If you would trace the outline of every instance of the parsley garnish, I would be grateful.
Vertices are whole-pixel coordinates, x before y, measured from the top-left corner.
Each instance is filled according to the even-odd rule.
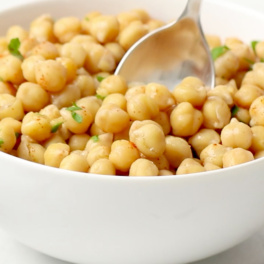
[[[256,53],[256,45],[260,42],[258,41],[252,41],[251,44],[252,50],[253,48],[254,53]]]
[[[107,97],[105,96],[101,96],[103,95],[96,94],[96,97],[101,100],[103,100]]]
[[[24,58],[20,52],[19,49],[20,45],[20,41],[19,38],[15,38],[11,39],[11,40],[8,46],[8,49],[11,54],[22,60],[24,59]]]
[[[4,140],[2,139],[0,139],[0,146],[1,148],[4,143]]]
[[[213,59],[214,62],[218,57],[219,57],[225,53],[225,52],[229,50],[229,48],[228,47],[224,45],[225,46],[222,46],[216,47],[211,50],[211,55]]]
[[[3,82],[4,82],[4,80],[0,75],[0,81]]]
[[[62,124],[64,122],[58,122],[57,124],[53,125],[51,129],[51,133],[53,133],[57,132],[57,131]]]
[[[233,118],[238,112],[239,110],[239,107],[236,105],[234,105],[231,109],[231,113]]]
[[[83,118],[81,118],[83,117],[74,111],[81,110],[83,109],[75,104],[77,103],[72,103],[74,104],[70,107],[66,108],[66,110],[70,111],[73,119],[78,123],[81,123]]]
[[[95,141],[93,142],[98,142],[99,140],[99,136],[97,135],[95,135],[91,137],[91,140]]]
[[[16,139],[18,139],[21,134],[19,132],[15,132]]]
[[[106,78],[104,77],[99,75],[95,77],[97,78],[96,79],[100,82]]]

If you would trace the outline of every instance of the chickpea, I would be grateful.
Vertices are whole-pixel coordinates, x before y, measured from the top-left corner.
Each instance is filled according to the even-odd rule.
[[[254,100],[251,105],[249,109],[249,113],[251,118],[250,125],[253,126],[260,125],[264,125],[264,95],[262,95]]]
[[[51,125],[49,119],[45,116],[38,113],[30,112],[28,113],[27,113],[23,119],[22,124],[21,130],[22,134],[26,135],[37,141],[42,141],[48,139],[51,135]]]
[[[54,24],[54,34],[57,39],[62,43],[64,43],[68,42],[75,36],[81,33],[81,23],[79,19],[75,17],[65,17],[57,20]]]
[[[114,175],[116,174],[116,170],[114,166],[110,160],[106,158],[102,158],[95,161],[92,165],[89,170],[89,173],[95,174],[110,175]]]
[[[119,75],[110,75],[102,80],[100,83],[98,88],[97,89],[97,94],[101,95],[102,96],[106,96],[113,93],[119,93],[124,95],[126,93],[127,89],[127,85],[125,79]]]
[[[235,98],[235,103],[239,106],[249,109],[254,100],[259,97],[263,95],[264,95],[264,90],[263,90],[259,87],[255,85],[249,84],[245,84],[243,85],[242,85],[235,95],[234,100]]]
[[[223,168],[224,168],[240,164],[254,160],[254,158],[253,154],[249,151],[242,148],[235,148],[225,152],[223,156]]]
[[[24,59],[21,65],[22,72],[25,79],[30,82],[34,83],[36,82],[35,69],[36,64],[40,61],[44,61],[45,60],[43,56],[39,55],[33,55]]]
[[[255,153],[264,150],[264,126],[253,126],[252,128],[251,126],[252,136],[252,143],[249,149]]]
[[[264,78],[264,74],[263,72],[264,68],[263,63],[255,63],[253,66],[252,71],[248,71],[245,75],[243,81],[242,80],[242,85],[246,84],[250,84],[255,85],[261,88],[262,89],[264,89],[264,83],[263,85]]]
[[[58,108],[58,107],[53,104],[50,104],[46,106],[39,111],[39,114],[44,115],[49,118],[50,121],[54,119],[60,118],[61,117],[60,112]]]
[[[24,39],[28,38],[28,32],[22,27],[18,25],[16,25],[9,27],[9,28],[6,35],[7,40],[9,43],[12,39],[17,38],[22,42]]]
[[[50,92],[58,92],[62,90],[66,84],[67,72],[65,68],[60,62],[53,60],[46,60],[44,61],[39,61],[35,66],[35,75],[37,83],[43,87],[46,90]]]
[[[216,129],[220,129],[222,128],[229,123],[231,117],[231,113],[230,109],[227,104],[222,98],[216,97],[209,97],[204,104],[202,110],[203,115],[204,119],[203,125],[207,128]]]
[[[72,152],[69,155],[63,158],[60,164],[60,168],[63,169],[75,171],[82,172],[88,172],[89,166],[87,161],[85,155],[82,155],[82,153]]]
[[[175,86],[172,93],[175,99],[178,103],[184,102],[188,102],[192,104],[194,107],[198,107],[202,106],[206,99],[207,93],[207,89],[201,80],[195,77],[185,77],[179,84]]]
[[[205,170],[205,169],[200,162],[195,159],[191,158],[186,158],[188,159],[184,159],[179,166],[176,172],[176,175],[185,174],[196,173],[200,172],[204,172]]]
[[[0,82],[0,94],[7,94],[14,95],[16,94],[16,90],[12,84],[7,82]]]
[[[14,130],[14,132],[16,135],[21,134],[21,121],[19,121],[11,117],[5,117],[7,118],[3,118],[0,122],[0,127],[5,126],[9,128]]]
[[[61,144],[66,144],[66,142],[60,134],[61,133],[53,133],[48,139],[42,142],[42,146],[46,149],[51,145],[54,144],[63,143]]]
[[[40,42],[44,41],[48,41],[52,42],[55,41],[55,37],[53,31],[53,26],[54,22],[51,17],[50,15],[41,15],[31,22],[30,26],[29,33],[31,37],[36,39]]]
[[[76,101],[76,104],[83,108],[85,108],[92,116],[92,120],[94,121],[95,116],[102,104],[100,99],[99,99],[94,96],[86,96],[88,97],[84,97]]]
[[[63,143],[53,143],[48,146],[44,153],[44,164],[50,166],[59,168],[61,162],[65,157],[69,155],[70,151],[70,147],[67,144]]]
[[[102,15],[101,13],[97,11],[92,11],[94,12],[91,12],[85,15],[84,19],[81,22],[81,27],[83,32],[87,34],[90,34],[91,22],[95,17]]]
[[[132,97],[127,100],[127,111],[129,115],[132,120],[143,120],[155,118],[159,113],[159,108],[158,104],[154,99],[149,96],[145,94],[139,94]]]
[[[73,82],[74,86],[78,87],[81,93],[81,97],[85,97],[93,95],[97,94],[96,93],[96,89],[95,82],[92,76],[88,75],[77,75],[77,76]]]
[[[71,107],[67,108],[62,108],[60,111],[61,116],[63,117],[65,121],[64,123],[67,128],[73,133],[78,134],[82,134],[86,132],[90,126],[92,122],[93,118],[91,113],[89,112],[84,108],[77,106],[76,105],[76,110],[71,110]],[[73,108],[75,108],[74,105]]]
[[[264,150],[259,150],[261,151],[256,152],[254,156],[255,159],[258,159],[264,157]]]
[[[60,109],[64,107],[66,107],[72,104],[72,102],[78,101],[81,97],[81,92],[79,88],[73,83],[71,84],[67,84],[61,91],[54,93],[51,94],[51,101],[56,107]]]
[[[67,78],[66,83],[72,83],[75,79],[77,75],[77,66],[74,61],[70,58],[62,57],[58,58],[55,60],[59,62],[65,67],[66,71]]]
[[[110,147],[105,145],[99,145],[97,146],[92,148],[88,153],[87,157],[87,161],[90,167],[96,160],[103,158],[109,158],[110,151]]]
[[[104,134],[92,136],[88,141],[85,148],[85,151],[89,152],[94,148],[98,146],[106,146],[110,148],[113,142],[113,134],[111,133],[104,133]]]
[[[14,129],[6,125],[1,122],[0,129],[0,151],[7,152],[5,153],[10,153],[11,151],[14,147],[16,143],[16,135]]]
[[[223,157],[224,153],[229,149],[227,147],[220,144],[219,144],[214,143],[210,144],[201,151],[200,155],[200,159],[203,164],[210,163],[222,168],[223,166]]]
[[[113,104],[126,111],[127,102],[124,95],[119,93],[115,93],[108,95],[103,101],[102,105],[105,105],[111,103],[109,104]]]
[[[85,61],[86,55],[86,53],[84,49],[80,43],[73,42],[69,42],[64,44],[63,44],[60,51],[60,55],[63,57],[66,57],[72,59],[78,68],[83,67]]]
[[[166,145],[165,146],[165,150],[164,154],[172,168],[177,168],[184,159],[193,157],[191,147],[186,140],[182,138],[169,135],[165,138]]]
[[[8,42],[6,37],[0,37],[0,54],[2,55],[6,54],[4,55],[7,55],[8,46]]]
[[[13,96],[14,95],[6,94],[0,94],[0,120],[6,117],[11,117],[17,120],[21,120],[23,118],[24,114],[23,106],[21,101],[20,99]]]
[[[161,111],[167,109],[176,103],[172,95],[169,91],[167,87],[163,85],[155,83],[150,83],[146,85],[145,90],[145,94],[154,99],[157,103]]]
[[[161,156],[154,158],[146,158],[152,161],[157,167],[160,171],[163,170],[168,170],[170,169],[170,165],[169,162],[164,154],[161,155]]]
[[[128,172],[132,163],[139,158],[140,158],[140,154],[137,148],[134,144],[129,141],[125,140],[116,140],[118,141],[114,141],[111,147],[111,151],[109,156],[109,160],[110,160],[117,170],[124,172]]]
[[[6,56],[0,57],[0,72],[1,80],[6,82],[10,82],[13,84],[17,85],[21,84],[24,80],[24,78],[21,67],[22,61],[18,58],[12,55],[8,55]]]
[[[128,100],[132,98],[134,96],[140,94],[145,94],[145,90],[146,86],[144,85],[134,85],[128,89],[125,95],[126,99]]]
[[[201,112],[193,107],[189,102],[182,102],[175,107],[171,113],[170,117],[170,121],[172,128],[173,132],[172,130],[173,135],[178,136],[191,136],[195,134],[199,129],[202,124],[203,120],[203,116]]]
[[[205,35],[208,46],[209,44],[210,49],[216,48],[217,47],[222,46],[222,43],[220,37],[216,35],[211,35],[207,34]]]
[[[30,55],[37,55],[41,56],[47,60],[52,59],[54,59],[58,57],[59,56],[59,52],[57,46],[51,42],[45,41],[46,42],[42,42],[34,46],[30,52]]]
[[[150,16],[148,12],[146,10],[142,9],[134,9],[130,11],[131,14],[135,14],[142,23],[146,23],[150,20]]]
[[[139,150],[142,153],[147,157],[154,158],[156,158],[160,156],[164,153],[166,144],[165,140],[165,136],[161,127],[156,123],[155,122],[151,123],[141,123],[141,121],[135,121],[132,125],[130,129],[129,136],[131,142],[135,144],[135,145]]]
[[[129,176],[157,176],[159,175],[159,171],[156,165],[151,161],[143,158],[140,158],[138,159],[132,163],[132,164],[129,171]]]
[[[251,145],[253,136],[252,133],[251,128],[247,125],[243,123],[238,121],[237,119],[233,118],[230,123],[223,128],[221,132],[221,141],[223,145],[228,147],[235,148],[241,148],[248,149]]]
[[[119,31],[119,24],[117,19],[115,16],[105,15],[99,15],[101,16],[97,16],[91,20],[90,29],[90,31],[91,35],[101,43],[107,43],[115,40],[118,35]]]
[[[128,12],[122,12],[118,14],[117,13],[117,17],[120,27],[120,31],[124,31],[122,30],[125,29],[130,23],[134,21],[138,21],[140,20],[139,15],[135,12],[130,11]]]
[[[167,170],[160,170],[158,176],[164,176],[175,175],[175,173],[171,172],[173,171]]]
[[[95,116],[95,124],[104,131],[107,132],[112,133],[116,133],[120,132],[125,129],[128,125],[130,120],[127,112],[117,106],[113,104],[107,104],[105,105],[100,107]]]
[[[24,110],[28,112],[32,111],[35,112],[39,111],[48,104],[50,100],[49,95],[40,85],[33,83],[27,82],[23,82],[19,87],[17,91],[16,97],[21,100]]]
[[[221,169],[222,168],[212,163],[208,162],[204,164],[204,167],[206,171],[217,170],[217,169]]]
[[[200,156],[201,151],[206,147],[211,144],[216,143],[216,144],[220,143],[220,136],[215,130],[211,129],[204,128],[200,130],[196,133],[196,134],[189,138],[188,142],[193,148],[198,156]]]
[[[154,121],[159,124],[162,128],[165,135],[168,135],[170,133],[171,129],[170,120],[169,115],[165,112],[159,112],[159,114],[155,117],[153,118],[153,122]]]
[[[237,112],[231,115],[241,122],[246,123],[244,124],[249,124],[250,122],[250,117],[249,110],[241,107],[238,107],[237,111],[235,111]]]
[[[121,46],[126,50],[128,50],[133,44],[147,33],[148,33],[147,27],[140,21],[133,21],[122,30],[119,34],[118,41]]]
[[[117,64],[118,64],[124,55],[125,54],[125,50],[123,48],[119,43],[115,42],[109,42],[104,45],[106,49],[107,49],[111,52],[115,59],[116,63]]]
[[[84,150],[88,141],[90,138],[91,137],[87,134],[74,134],[76,135],[72,135],[69,139],[69,141],[68,143],[71,151],[78,150]]]

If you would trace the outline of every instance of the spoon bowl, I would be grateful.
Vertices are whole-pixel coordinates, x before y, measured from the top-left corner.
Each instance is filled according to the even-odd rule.
[[[214,67],[209,48],[208,47],[201,26],[199,13],[200,9],[201,0],[188,0],[187,4],[183,12],[177,21],[164,26],[146,35],[133,45],[127,52],[119,64],[115,73],[124,76],[128,82],[144,82],[142,83],[155,82],[166,85],[170,90],[185,77],[190,76],[194,76],[199,78],[209,87],[213,88],[215,81]]]

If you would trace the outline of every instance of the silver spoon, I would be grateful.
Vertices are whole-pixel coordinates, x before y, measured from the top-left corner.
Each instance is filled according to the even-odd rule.
[[[209,48],[208,47],[201,26],[199,13],[200,9],[201,0],[188,0],[187,4],[183,12],[177,21],[164,26],[146,35],[138,41],[128,50],[116,69],[115,74],[119,74],[126,78],[127,82],[144,82],[142,83],[155,82],[166,85],[170,90],[185,77],[190,76],[198,77],[208,86],[212,88],[214,87],[215,80],[214,67]]]

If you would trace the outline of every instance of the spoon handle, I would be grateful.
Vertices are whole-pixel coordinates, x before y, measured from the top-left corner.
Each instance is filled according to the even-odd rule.
[[[194,19],[194,20],[198,22],[200,19],[200,8],[202,0],[188,0],[188,1],[184,10],[181,16],[181,18],[186,17],[190,17]]]

